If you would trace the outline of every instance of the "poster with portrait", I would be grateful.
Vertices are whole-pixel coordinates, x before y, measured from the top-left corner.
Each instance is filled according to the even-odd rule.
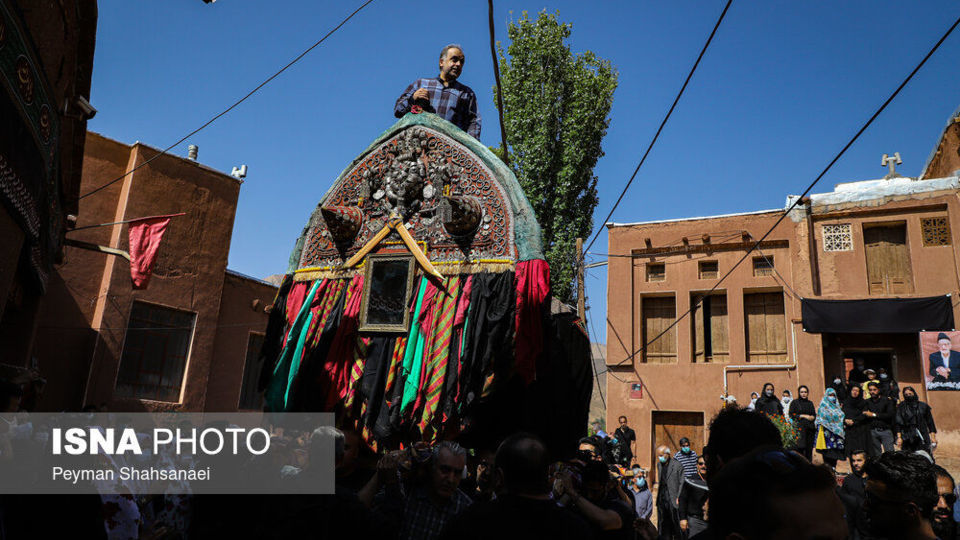
[[[921,361],[927,389],[932,391],[939,390],[949,390],[960,391],[960,331],[943,331],[941,332],[920,332]]]

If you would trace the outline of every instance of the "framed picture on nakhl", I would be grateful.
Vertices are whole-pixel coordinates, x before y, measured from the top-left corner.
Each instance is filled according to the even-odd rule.
[[[409,299],[411,294],[415,269],[413,256],[408,255],[383,254],[385,255],[370,255],[365,262],[365,274],[360,316],[360,331],[381,332],[407,332],[410,318]]]

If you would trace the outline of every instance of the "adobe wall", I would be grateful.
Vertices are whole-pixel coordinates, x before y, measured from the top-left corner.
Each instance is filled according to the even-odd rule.
[[[211,364],[225,270],[240,184],[238,180],[195,163],[173,156],[162,156],[115,184],[120,187],[115,211],[97,215],[113,215],[112,221],[183,212],[187,215],[172,219],[163,239],[153,277],[147,290],[132,291],[128,264],[125,260],[110,256],[106,258],[97,304],[91,322],[100,332],[87,391],[86,403],[109,402],[113,410],[202,410]],[[134,299],[196,313],[195,328],[179,403],[117,398],[113,395],[131,305]],[[156,154],[157,150],[136,143],[129,150],[128,168],[133,168]],[[109,226],[108,245],[128,250],[127,225]],[[93,177],[94,172],[85,170],[83,191],[114,177]],[[96,155],[97,144],[92,144],[87,154]],[[91,143],[103,137],[90,135]]]
[[[204,410],[215,412],[230,412],[238,410],[250,333],[264,334],[267,325],[269,309],[274,301],[278,288],[262,282],[227,273],[224,282],[217,333],[214,345],[214,353]]]

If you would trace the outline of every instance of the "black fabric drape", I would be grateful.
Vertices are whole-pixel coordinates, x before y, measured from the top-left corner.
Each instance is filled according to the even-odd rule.
[[[802,299],[802,322],[804,331],[815,333],[910,333],[922,331],[945,330],[954,330],[954,319],[950,296],[936,296],[938,297],[887,299],[852,300],[822,300]]]
[[[293,274],[289,274],[284,277],[269,315],[264,340],[258,359],[261,363],[261,370],[259,375],[257,388],[259,392],[263,392],[269,384],[283,345],[283,337],[287,327],[286,310],[287,296],[293,283]]]
[[[470,306],[463,348],[460,359],[463,364],[463,380],[460,388],[461,410],[469,406],[479,398],[487,376],[493,374],[502,382],[509,378],[509,373],[513,366],[514,360],[513,340],[516,297],[513,272],[491,273],[484,272],[474,275],[470,302]]]
[[[383,406],[386,381],[396,340],[395,336],[375,335],[371,340],[367,348],[367,355],[365,360],[363,373],[359,382],[357,403],[367,403],[366,416],[361,419],[362,424],[372,430],[377,438],[385,437],[389,434],[377,434],[376,426],[387,424],[387,409]]]
[[[304,357],[302,361],[290,392],[290,399],[293,411],[323,412],[325,404],[327,393],[335,390],[324,367],[327,356],[343,316],[345,305],[347,286],[344,286],[340,292],[332,310],[327,319],[323,328],[319,330],[320,334],[316,347],[304,353]]]

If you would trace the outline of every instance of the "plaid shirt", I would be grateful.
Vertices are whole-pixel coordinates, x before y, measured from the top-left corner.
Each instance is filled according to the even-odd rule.
[[[456,125],[475,138],[479,139],[481,128],[481,121],[478,113],[477,100],[473,91],[467,86],[455,81],[445,86],[439,77],[418,79],[406,89],[396,101],[394,113],[398,119],[411,111],[411,98],[414,92],[421,88],[427,89],[430,107],[424,109],[428,112],[432,112]]]
[[[405,497],[396,486],[391,486],[379,492],[374,502],[374,508],[388,517],[399,518],[399,531],[397,538],[401,540],[433,540],[439,537],[445,526],[455,517],[464,511],[472,502],[470,498],[458,489],[448,501],[439,507],[431,499],[428,488],[421,486],[413,487]],[[399,517],[394,513],[400,509]]]

